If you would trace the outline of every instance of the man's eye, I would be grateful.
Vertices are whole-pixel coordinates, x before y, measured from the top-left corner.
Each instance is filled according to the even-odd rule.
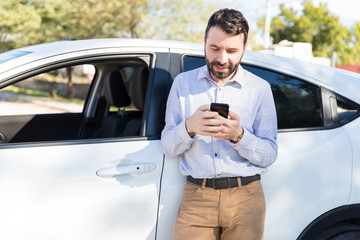
[[[236,50],[228,50],[227,52],[231,54],[236,53],[238,51]]]

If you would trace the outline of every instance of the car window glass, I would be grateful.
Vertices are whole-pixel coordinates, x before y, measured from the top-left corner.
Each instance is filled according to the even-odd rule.
[[[272,89],[277,112],[278,122],[278,129],[289,129],[304,128],[319,127],[323,126],[321,98],[321,92],[319,87],[293,77],[282,74],[259,68],[250,66],[242,65],[243,68],[264,79],[270,83]],[[186,71],[200,67],[205,64],[204,58],[188,56],[183,56],[183,70]]]
[[[149,72],[148,66],[140,60],[136,62],[125,59],[124,61],[114,62],[115,61],[71,66],[36,75],[8,86],[0,90],[0,143],[13,143],[47,141],[104,138],[139,136],[145,133],[141,130]],[[92,95],[88,97],[91,86],[97,86],[92,89]],[[96,85],[91,83],[96,81]]]
[[[137,136],[141,136],[142,119],[149,73],[149,69],[147,66],[137,64],[135,65],[121,66],[114,69],[109,69],[102,74],[104,78],[100,79],[102,87],[99,92],[101,93],[96,104],[97,106],[94,115],[86,119],[85,124],[82,128],[80,134],[80,138],[103,138],[116,137]]]
[[[82,65],[71,66],[39,74],[6,87],[0,90],[0,103],[1,107],[0,116],[11,115],[43,114],[62,113],[78,113],[82,112],[85,100],[87,96],[90,84],[95,73],[95,69],[93,65],[87,64]]]
[[[270,83],[272,89],[278,117],[278,129],[301,128],[319,127],[323,126],[321,102],[321,92],[319,87],[293,77],[259,68],[248,66],[242,66],[247,70],[264,79]]]
[[[204,58],[202,57],[184,56],[183,57],[182,65],[183,67],[183,72],[187,71],[192,70],[205,65],[206,63]]]

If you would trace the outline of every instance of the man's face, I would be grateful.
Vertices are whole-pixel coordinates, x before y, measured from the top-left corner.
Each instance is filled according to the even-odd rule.
[[[214,81],[223,83],[227,81],[233,77],[246,49],[246,45],[244,46],[244,34],[236,35],[230,35],[225,32],[219,27],[216,26],[211,28],[208,32],[207,39],[205,39],[205,53],[206,61],[210,74]]]

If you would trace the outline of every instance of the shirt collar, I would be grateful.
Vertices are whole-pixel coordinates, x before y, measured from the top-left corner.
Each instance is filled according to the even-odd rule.
[[[234,75],[232,79],[229,80],[229,82],[236,82],[242,86],[244,85],[246,81],[245,74],[245,70],[243,69],[241,65],[239,65],[235,75]],[[207,65],[204,65],[200,70],[198,74],[198,80],[205,79],[212,81],[214,81],[213,80],[210,75]]]

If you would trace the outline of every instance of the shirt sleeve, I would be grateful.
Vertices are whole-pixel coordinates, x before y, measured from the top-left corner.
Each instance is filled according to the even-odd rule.
[[[277,119],[275,106],[273,97],[270,85],[268,85],[262,95],[259,106],[257,115],[253,125],[252,129],[248,129],[244,128],[244,134],[242,138],[238,143],[234,144],[234,148],[239,152],[240,156],[246,159],[252,163],[259,166],[263,167],[267,167],[274,163],[277,157],[277,152],[278,148],[277,143]]]
[[[161,134],[161,141],[162,147],[164,154],[168,157],[174,157],[178,156],[182,154],[189,149],[194,140],[195,139],[191,138],[186,129],[185,123],[186,119],[185,118],[184,113],[181,108],[179,89],[180,91],[179,82],[180,77],[176,77],[170,91],[167,102],[165,120],[165,126]]]

